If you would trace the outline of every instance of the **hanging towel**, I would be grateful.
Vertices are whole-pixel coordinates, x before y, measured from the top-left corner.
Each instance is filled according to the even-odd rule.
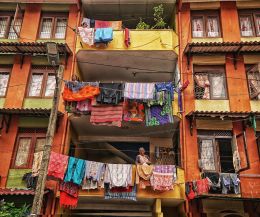
[[[174,97],[174,87],[172,82],[163,82],[159,83],[156,83],[155,86],[156,92],[160,92],[163,91],[169,93],[171,97],[171,101]]]
[[[174,166],[172,165],[155,165],[153,171],[153,173],[150,179],[153,190],[166,191],[172,190],[173,188],[173,172]]]
[[[108,183],[110,188],[117,187],[125,187],[125,188],[132,185],[132,165],[128,164],[107,164],[106,168],[105,177],[105,183]]]
[[[91,101],[88,99],[87,99],[83,101],[78,101],[76,107],[77,111],[84,112],[90,112],[91,110]]]
[[[131,43],[130,38],[130,32],[128,28],[125,28],[124,31],[124,42],[126,47],[128,48],[129,47]]]
[[[51,152],[51,154],[48,169],[48,176],[49,176],[62,180],[64,179],[64,176],[67,169],[68,163],[68,156],[59,154],[54,152]]]
[[[136,184],[140,184],[139,185],[141,189],[145,189],[146,187],[151,185],[150,183],[150,179],[152,175],[153,170],[153,166],[152,165],[148,165],[144,164],[142,165],[137,165],[136,168]]]
[[[131,186],[127,188],[114,188],[110,189],[108,184],[106,184],[105,187],[105,199],[121,199],[132,200],[136,201],[136,186],[131,187]]]
[[[96,43],[105,43],[109,42],[113,40],[113,29],[111,28],[97,28],[95,32],[94,41]]]
[[[78,203],[79,191],[79,186],[70,182],[61,182],[60,185],[60,189],[59,187],[60,193],[60,206],[63,207],[74,208],[76,207]]]
[[[91,20],[87,18],[83,18],[81,24],[83,27],[85,25],[86,28],[91,28]]]
[[[90,122],[94,125],[99,125],[114,126],[121,127],[122,123],[123,108],[122,103],[120,106],[120,104],[116,106],[103,105],[95,107],[92,107],[91,115],[90,118]]]
[[[65,86],[62,94],[64,101],[83,101],[87,99],[91,99],[100,93],[99,87],[91,86],[88,85],[83,87],[79,90],[80,91],[74,92],[72,90]]]
[[[237,174],[236,173],[232,173],[230,174],[231,182],[231,186],[233,187],[235,195],[236,194],[240,194],[240,187],[239,185],[240,181]]]
[[[145,115],[144,104],[140,102],[132,100],[125,100],[124,103],[124,121],[131,122],[143,122],[145,118]]]
[[[95,26],[96,30],[98,28],[112,28],[114,30],[121,30],[122,28],[122,21],[107,21],[95,20]]]
[[[199,195],[204,194],[208,194],[209,188],[209,183],[207,178],[202,179],[198,180],[197,179],[196,184],[197,194]]]
[[[162,106],[158,105],[148,106],[145,107],[146,121],[146,126],[155,126],[162,125],[166,124],[173,123],[172,102],[171,104],[171,102],[169,99],[166,104]]]
[[[79,185],[81,184],[84,177],[85,169],[85,160],[80,159],[72,157],[69,158],[68,167],[65,178],[64,179],[65,182],[73,182],[75,184]]]
[[[43,155],[43,151],[39,151],[41,152],[34,153],[33,163],[32,168],[32,176],[34,177],[39,175],[39,172],[41,165]]]
[[[99,85],[100,89],[100,93],[96,98],[97,103],[104,104],[108,104],[115,105],[120,103],[123,99],[123,84],[115,83],[100,83]]]
[[[92,46],[94,43],[94,29],[92,28],[88,28],[78,27],[78,29],[82,42],[83,42],[89,45],[90,46]]]
[[[126,83],[125,85],[124,96],[125,98],[132,99],[142,99],[144,100],[153,99],[155,87],[155,84],[153,83]]]
[[[220,177],[222,185],[222,194],[226,194],[230,191],[231,185],[231,179],[230,175],[226,173],[222,173],[221,175],[220,173]]]

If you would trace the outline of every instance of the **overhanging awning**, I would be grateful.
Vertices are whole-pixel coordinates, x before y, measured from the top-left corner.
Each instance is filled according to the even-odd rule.
[[[84,81],[117,82],[156,82],[173,81],[174,79],[177,59],[177,55],[174,51],[170,50],[133,50],[129,51],[123,50],[80,50],[77,54],[77,61],[82,79]]]
[[[252,42],[204,42],[192,43],[188,43],[185,49],[185,54],[191,54],[191,55],[195,54],[199,54],[216,53],[216,54],[223,53],[236,53],[234,54],[255,53],[260,52],[260,42],[256,41]]]
[[[260,112],[235,112],[217,111],[192,111],[186,115],[187,118],[198,119],[209,119],[209,118],[225,120],[229,119],[245,119],[250,117],[251,116],[260,116]]]
[[[2,53],[7,54],[5,53],[12,54],[33,55],[45,55],[47,52],[46,46],[46,42],[0,42],[0,54]],[[58,51],[60,55],[63,55],[68,56],[72,53],[69,47],[64,43],[57,43]]]
[[[21,115],[26,116],[43,117],[48,117],[50,115],[51,111],[51,109],[37,108],[30,109],[24,108],[3,108],[1,109],[0,110],[0,115]],[[58,112],[58,116],[62,116],[63,114],[62,112]]]

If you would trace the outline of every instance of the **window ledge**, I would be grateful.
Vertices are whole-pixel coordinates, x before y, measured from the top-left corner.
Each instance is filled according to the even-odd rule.
[[[223,42],[223,38],[217,37],[219,38],[192,38],[192,42],[194,43],[209,42]]]

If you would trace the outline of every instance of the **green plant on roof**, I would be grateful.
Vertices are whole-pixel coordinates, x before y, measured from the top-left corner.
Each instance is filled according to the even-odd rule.
[[[157,6],[156,5],[153,9],[154,11],[153,15],[153,19],[155,23],[151,28],[150,25],[144,22],[142,18],[141,17],[136,27],[136,29],[161,29],[165,28],[166,24],[166,22],[164,20],[164,9],[162,4],[161,4]]]
[[[30,211],[30,206],[25,204],[21,207],[16,207],[14,203],[12,202],[6,202],[3,200],[1,201],[0,202],[0,217],[24,217],[28,216],[28,215]]]

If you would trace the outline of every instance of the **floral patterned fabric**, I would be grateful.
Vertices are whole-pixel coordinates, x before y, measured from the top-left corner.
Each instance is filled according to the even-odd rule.
[[[174,165],[155,165],[154,168],[153,173],[150,180],[151,180],[151,185],[153,189],[154,190],[165,191],[172,190],[173,188],[173,179]]]
[[[207,194],[209,190],[209,183],[207,178],[203,178],[205,179],[201,179],[196,181],[197,189],[197,193],[198,195],[203,194]]]
[[[67,169],[68,163],[68,161],[69,157],[65,155],[57,154],[59,153],[52,152],[50,158],[48,170],[48,176],[51,176],[61,180],[65,179],[64,178],[65,173]]]
[[[60,206],[63,207],[73,208],[77,206],[79,194],[79,186],[70,182],[61,182],[60,185]]]
[[[155,126],[162,125],[170,123],[174,123],[173,122],[172,105],[170,100],[169,100],[162,106],[156,105],[149,107],[147,105],[145,110],[146,116],[146,126]]]
[[[123,112],[123,117],[124,121],[131,122],[131,121],[136,122],[143,122],[145,117],[144,107],[143,103],[140,103],[136,101],[130,100],[126,100],[124,101]]]

